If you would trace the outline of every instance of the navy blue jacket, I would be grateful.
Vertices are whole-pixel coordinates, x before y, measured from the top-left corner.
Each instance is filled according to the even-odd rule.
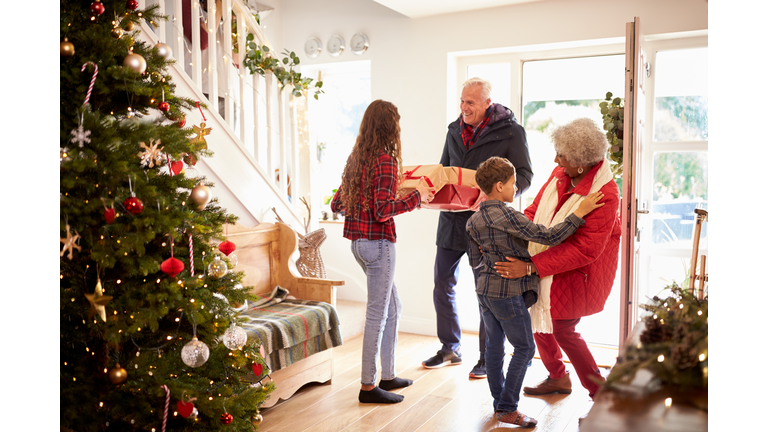
[[[452,166],[476,170],[480,164],[492,156],[505,157],[516,167],[516,198],[529,188],[533,177],[525,130],[518,122],[510,109],[499,104],[495,105],[488,125],[481,131],[473,146],[467,151],[461,138],[460,123],[461,117],[449,124],[445,144],[440,162],[444,167]],[[470,211],[456,212],[440,211],[436,244],[443,248],[466,251],[469,245],[469,237],[466,230],[466,223],[474,212]]]

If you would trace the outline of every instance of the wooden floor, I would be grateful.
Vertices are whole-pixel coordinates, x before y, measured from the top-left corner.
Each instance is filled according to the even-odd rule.
[[[360,383],[362,334],[345,341],[343,345],[334,349],[334,377],[331,384],[310,384],[299,390],[292,398],[262,411],[263,421],[259,428],[260,432],[337,431],[447,432],[502,431],[521,430],[543,432],[578,432],[578,419],[590,410],[592,402],[572,371],[573,393],[569,395],[522,396],[518,407],[522,412],[537,419],[538,427],[531,429],[525,429],[495,420],[490,393],[485,379],[471,379],[467,376],[479,357],[470,347],[478,347],[477,335],[465,334],[463,338],[463,364],[435,369],[424,369],[420,363],[433,355],[441,347],[437,337],[400,333],[396,364],[398,376],[414,380],[414,385],[395,391],[405,396],[404,402],[388,405],[362,404],[358,402]],[[546,377],[547,373],[540,360],[534,359],[533,366],[528,369],[523,386],[534,385]],[[603,375],[608,376],[605,368]]]

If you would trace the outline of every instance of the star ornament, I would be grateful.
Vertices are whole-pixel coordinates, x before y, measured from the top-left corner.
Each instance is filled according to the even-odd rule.
[[[71,140],[72,143],[77,143],[81,149],[84,145],[84,143],[90,143],[91,141],[89,137],[92,132],[88,130],[84,130],[83,126],[84,125],[80,124],[77,129],[73,129],[70,134],[74,137]]]
[[[66,238],[60,238],[60,242],[64,244],[64,246],[60,253],[60,257],[64,256],[68,251],[68,258],[72,261],[73,255],[73,249],[81,250],[81,248],[78,244],[80,237],[79,233],[75,232],[74,237],[70,231],[70,227],[67,223],[66,228],[67,234]]]
[[[210,134],[212,128],[205,128],[206,124],[203,122],[198,126],[193,125],[192,128],[197,135],[191,138],[190,141],[191,144],[198,146],[199,149],[207,149],[207,143],[204,137]]]
[[[152,168],[156,165],[160,165],[162,162],[162,151],[164,147],[157,148],[161,144],[160,140],[155,141],[150,139],[150,144],[148,147],[144,142],[140,142],[140,146],[145,150],[136,154],[141,159],[141,163],[142,167],[147,167]]]
[[[90,304],[89,315],[88,314],[89,321],[97,313],[105,323],[106,321],[106,314],[105,305],[114,297],[103,295],[102,285],[99,278],[93,294],[84,294],[88,300]]]

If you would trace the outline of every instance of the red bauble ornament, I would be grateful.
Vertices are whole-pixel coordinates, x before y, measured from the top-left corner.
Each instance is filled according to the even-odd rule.
[[[191,415],[195,408],[193,403],[191,402],[184,402],[180,400],[180,401],[177,402],[177,408],[179,413],[182,417],[187,418]]]
[[[228,413],[223,413],[220,419],[221,423],[226,425],[230,424],[233,420],[233,416],[232,415]]]
[[[105,9],[104,5],[98,0],[93,2],[90,6],[90,11],[96,15],[100,15],[104,13]]]
[[[183,262],[173,257],[167,259],[161,263],[161,271],[162,271],[171,277],[174,277],[183,270],[184,270],[184,266]]]
[[[158,104],[158,109],[164,112],[168,112],[170,108],[169,102],[163,101]]]
[[[126,7],[131,10],[136,10],[138,7],[138,1],[136,0],[128,0],[127,3]]]
[[[177,175],[182,171],[183,167],[183,162],[181,161],[172,161],[169,166],[171,172],[173,176]]]
[[[105,208],[104,215],[105,218],[107,223],[109,224],[113,223],[116,215],[115,209],[113,208]]]
[[[254,363],[252,366],[253,371],[256,376],[258,377],[262,374],[263,370],[263,366],[259,363]]]
[[[144,205],[142,201],[134,196],[131,196],[124,201],[123,204],[127,211],[132,214],[136,215],[140,214],[143,210]]]
[[[177,122],[177,126],[180,128],[182,128],[184,127],[186,123],[186,119],[183,117]]]
[[[232,253],[236,249],[236,245],[232,242],[227,240],[219,244],[218,249],[227,256]]]

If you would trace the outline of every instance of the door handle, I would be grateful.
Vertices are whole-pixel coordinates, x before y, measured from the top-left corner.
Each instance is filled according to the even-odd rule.
[[[639,214],[648,214],[650,213],[649,210],[645,209],[638,209],[637,212]]]

